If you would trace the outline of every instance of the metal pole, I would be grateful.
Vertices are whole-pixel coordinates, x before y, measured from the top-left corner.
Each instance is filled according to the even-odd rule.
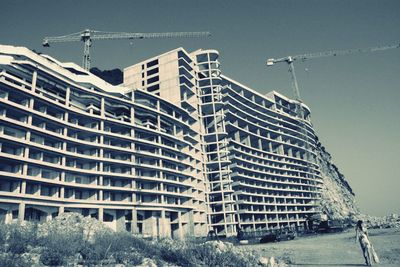
[[[302,102],[300,96],[299,88],[298,86],[297,79],[295,73],[294,67],[293,60],[290,56],[287,61],[289,65],[289,71],[291,74],[292,82],[292,86],[294,91],[295,99],[300,102]]]
[[[84,69],[89,71],[90,67],[90,54],[91,40],[90,38],[86,38],[82,41],[84,41],[84,50],[83,63],[83,67]]]

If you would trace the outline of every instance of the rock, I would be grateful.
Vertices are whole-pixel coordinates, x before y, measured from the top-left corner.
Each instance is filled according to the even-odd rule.
[[[367,227],[370,228],[378,229],[389,228],[400,228],[400,218],[399,220],[395,214],[393,217],[393,214],[388,216],[380,217],[376,217],[363,214],[361,214],[354,219],[356,220],[360,220],[364,221]]]
[[[157,267],[157,265],[154,260],[153,260],[149,258],[144,258],[146,259],[143,259],[142,263],[136,267]]]
[[[317,146],[318,163],[320,168],[323,184],[322,184],[320,205],[321,211],[325,212],[329,217],[329,219],[333,219],[344,220],[360,214],[359,208],[356,204],[354,192],[346,180],[343,174],[341,174],[339,170],[332,161],[332,157],[319,142]]]
[[[258,260],[258,265],[265,266],[267,267],[269,262],[269,259],[264,257],[260,257]]]
[[[267,266],[272,267],[276,267],[276,264],[274,256],[273,258],[272,256],[269,260],[269,265]]]
[[[210,245],[216,249],[217,251],[222,252],[233,249],[233,244],[227,242],[217,241],[208,241],[204,244]]]

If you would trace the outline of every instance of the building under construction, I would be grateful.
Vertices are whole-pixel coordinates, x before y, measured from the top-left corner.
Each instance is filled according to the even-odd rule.
[[[221,235],[234,235],[238,226],[245,230],[262,230],[301,224],[307,215],[316,213],[321,179],[315,153],[316,139],[312,126],[308,107],[274,92],[263,95],[221,74],[217,50],[200,50],[190,53],[180,48],[138,63],[124,70],[124,84],[114,87],[73,63],[61,63],[51,57],[40,55],[21,47],[0,46],[0,219],[9,222],[16,220],[47,221],[62,212],[76,212],[97,218],[116,230],[122,229],[151,236],[168,236],[179,238],[186,236],[204,236],[211,228]]]

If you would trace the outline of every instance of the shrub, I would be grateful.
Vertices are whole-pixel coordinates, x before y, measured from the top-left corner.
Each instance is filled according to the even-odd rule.
[[[101,231],[95,232],[92,238],[92,242],[86,242],[84,248],[82,248],[81,253],[85,261],[99,261],[114,258],[116,262],[131,261],[136,261],[130,255],[132,251],[136,252],[134,257],[137,257],[137,250],[133,249],[134,245],[134,239],[130,233],[126,232],[114,232],[110,230],[105,231]]]
[[[58,250],[54,250],[50,248],[46,247],[42,252],[40,256],[40,263],[41,261],[44,265],[53,266],[58,266],[62,265],[65,261],[65,256]]]
[[[30,267],[31,265],[29,258],[21,256],[21,255],[14,254],[8,253],[0,253],[0,266],[3,267]]]
[[[134,266],[139,265],[142,263],[144,258],[142,254],[137,251],[133,250],[128,252],[126,251],[119,251],[114,253],[113,256],[117,264],[134,265]]]
[[[8,224],[6,230],[6,242],[7,246],[5,251],[14,254],[22,254],[28,251],[28,246],[33,246],[37,245],[37,224],[32,224],[26,223],[23,225],[18,223]]]
[[[6,248],[5,246],[7,237],[7,226],[4,224],[0,224],[0,252],[5,252]]]
[[[159,241],[153,245],[156,249],[156,253],[153,254],[157,255],[162,260],[167,262],[176,264],[180,266],[190,266],[192,262],[192,256],[188,250],[187,243],[180,241],[168,239],[164,239]]]
[[[56,265],[60,265],[65,262],[66,259],[73,256],[81,251],[84,244],[84,238],[83,227],[80,221],[74,220],[69,220],[61,217],[59,220],[55,219],[40,226],[40,244],[43,248],[43,251],[40,260],[43,264],[52,266]]]

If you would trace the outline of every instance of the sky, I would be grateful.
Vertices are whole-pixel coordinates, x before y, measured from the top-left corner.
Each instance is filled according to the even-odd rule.
[[[78,0],[61,1],[41,0],[1,0],[0,17],[0,43],[27,47],[50,55],[61,61],[82,62],[83,46],[82,42],[58,43],[48,48],[41,47],[43,37],[65,35],[87,29],[117,32],[149,32],[210,31],[212,36],[207,38],[129,40],[113,40],[95,41],[91,49],[92,65],[102,69],[124,68],[145,59],[182,46],[189,52],[201,48],[213,48],[220,52],[221,69],[224,74],[262,93],[275,90],[289,97],[293,97],[287,64],[281,63],[267,68],[265,62],[267,58],[275,58],[306,53],[355,48],[362,48],[400,43],[400,1],[378,0],[333,0],[231,1],[188,0],[108,1]],[[400,48],[385,51],[315,59],[295,63],[296,72],[303,101],[311,108],[313,125],[319,138],[355,192],[358,205],[363,213],[379,216],[400,212],[400,63]]]

